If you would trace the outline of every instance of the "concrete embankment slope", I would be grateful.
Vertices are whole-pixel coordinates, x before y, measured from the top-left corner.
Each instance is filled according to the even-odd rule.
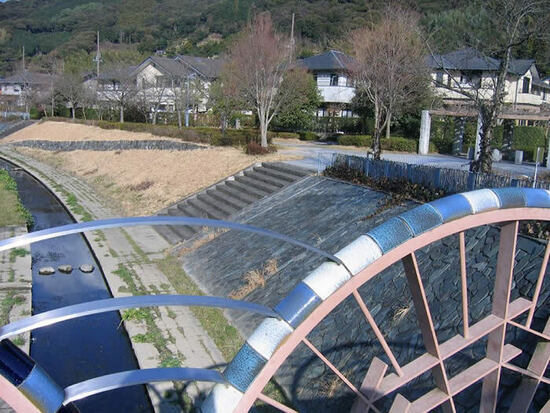
[[[6,323],[13,322],[31,315],[32,307],[32,285],[31,258],[29,245],[24,248],[20,247],[14,250],[5,251],[0,253],[0,326]],[[0,239],[4,239],[20,235],[27,234],[27,229],[23,226],[8,226],[0,228]],[[25,333],[11,339],[12,341],[27,353],[29,353],[30,343],[30,333]],[[0,413],[6,413],[14,411],[2,400],[0,400]]]
[[[309,177],[247,208],[233,219],[237,221],[277,231],[332,253],[337,251],[381,222],[413,206],[413,204],[381,207],[388,199],[388,195],[362,187],[321,177]],[[228,296],[272,306],[276,305],[301,280],[322,262],[323,258],[293,246],[254,234],[242,233],[231,230],[207,238],[190,240],[181,249],[185,270],[211,295]],[[389,363],[354,299],[346,299],[307,336],[309,340],[342,372],[359,388],[373,357],[377,357]],[[398,262],[363,286],[359,291],[402,366],[424,351],[411,296],[403,272],[403,265]],[[416,254],[440,343],[462,331],[458,236],[451,236],[420,250]],[[333,412],[348,411],[354,400],[354,394],[303,344],[287,360],[275,377],[297,410],[309,412]],[[485,226],[466,232],[466,241],[471,324],[490,314],[499,236],[499,227]],[[532,296],[545,247],[543,243],[519,236],[514,283],[521,295]],[[485,355],[485,342],[480,342],[463,351],[448,364],[451,376]],[[422,376],[410,386],[399,391],[409,400],[415,400],[429,388],[431,378]],[[258,318],[241,314],[228,314],[246,338],[260,322]],[[462,410],[472,409],[479,399],[476,386],[456,397],[455,402]],[[508,339],[523,348],[528,337],[517,330],[509,332]],[[506,400],[506,388],[514,388],[517,376],[504,372],[503,379]],[[546,282],[539,302],[544,303],[550,294],[550,282]],[[381,411],[388,411],[391,398]]]
[[[223,356],[188,308],[181,307],[169,308],[164,307],[150,312],[130,312],[125,314],[123,323],[130,337],[140,368],[149,368],[163,366],[207,367],[224,365]],[[134,227],[125,229],[112,229],[85,234],[103,270],[113,296],[118,297],[141,294],[178,293],[160,267],[164,263],[165,249],[170,246],[150,227]],[[3,148],[2,154],[36,176],[67,205],[78,220],[110,218],[116,215],[87,184],[59,169]],[[190,402],[188,395],[196,402],[208,391],[209,383],[192,383],[184,388],[180,385],[177,389],[171,381],[147,385],[154,410],[158,412],[180,411],[182,407]]]

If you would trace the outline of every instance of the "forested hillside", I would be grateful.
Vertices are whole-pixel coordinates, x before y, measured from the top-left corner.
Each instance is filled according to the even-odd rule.
[[[23,45],[28,63],[43,67],[49,56],[55,55],[63,58],[67,64],[83,70],[93,65],[91,58],[95,52],[95,32],[100,30],[104,59],[120,59],[134,62],[158,50],[164,50],[167,54],[186,53],[208,56],[222,53],[235,35],[255,13],[268,10],[280,31],[290,32],[292,12],[296,15],[296,34],[300,41],[299,53],[304,56],[332,47],[343,47],[347,31],[376,20],[379,9],[385,5],[386,1],[344,0],[11,0],[0,4],[0,75],[19,68]],[[464,0],[444,0],[438,1],[418,0],[402,1],[419,12],[422,24],[434,48],[442,52],[469,43],[483,42],[484,14],[481,3]],[[550,62],[550,46],[540,40],[518,49],[518,57],[535,57],[545,72]]]

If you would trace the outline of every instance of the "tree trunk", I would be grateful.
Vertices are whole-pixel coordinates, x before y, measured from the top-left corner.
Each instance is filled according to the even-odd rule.
[[[153,111],[152,124],[155,125],[157,120],[157,115],[158,113],[156,109]]]
[[[380,137],[381,133],[380,126],[380,118],[381,116],[378,102],[375,102],[374,115],[374,128],[372,136],[372,147],[374,154],[374,158],[378,160],[381,158],[381,154]]]
[[[75,107],[73,103],[71,107],[72,111],[72,118],[74,122],[75,119]]]
[[[182,122],[181,109],[178,108],[177,112],[178,124],[178,129],[182,130]]]
[[[268,125],[266,117],[267,117],[263,110],[260,110],[259,117],[260,125],[261,141],[261,145],[264,149],[268,147],[267,135],[267,131]]]
[[[227,125],[227,120],[225,115],[222,115],[221,120],[221,124],[222,138],[225,138],[226,131]]]
[[[386,139],[388,139],[390,138],[391,120],[392,116],[391,113],[388,113],[387,117],[386,132]]]
[[[55,102],[55,98],[52,92],[51,103],[51,116],[54,117]]]
[[[480,143],[480,150],[478,159],[473,161],[470,165],[470,171],[478,173],[491,173],[492,167],[491,143],[494,127],[496,126],[497,118],[494,107],[481,106],[480,112],[482,121]]]
[[[124,123],[124,108],[122,104],[120,107],[120,117],[119,119],[120,123]]]

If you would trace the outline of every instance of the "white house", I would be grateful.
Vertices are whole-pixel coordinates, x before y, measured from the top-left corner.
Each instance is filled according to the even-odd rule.
[[[353,64],[353,58],[339,51],[331,50],[325,53],[305,58],[299,60],[299,64],[303,65],[306,69],[312,73],[315,78],[318,88],[323,99],[323,105],[318,111],[318,116],[333,116],[352,117],[353,114],[349,105],[355,94],[355,89],[350,74]]]
[[[428,58],[428,63],[430,67],[435,93],[440,96],[446,105],[459,105],[468,103],[468,98],[457,91],[461,89],[466,91],[478,93],[483,97],[490,98],[494,89],[493,85],[501,61],[486,56],[473,48],[465,48],[445,54],[435,55]],[[506,80],[504,101],[508,107],[515,111],[534,112],[539,112],[542,106],[550,103],[550,82],[540,78],[534,60],[528,59],[511,59]]]
[[[50,93],[53,81],[53,77],[48,74],[26,71],[26,70],[1,79],[0,80],[0,102],[4,104],[9,104],[21,107],[26,105],[31,97],[37,97],[40,95],[45,95]]]

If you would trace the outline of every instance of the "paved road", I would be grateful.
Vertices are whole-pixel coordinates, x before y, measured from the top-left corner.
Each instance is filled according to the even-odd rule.
[[[330,161],[333,153],[339,153],[351,155],[366,156],[366,149],[343,149],[340,146],[317,142],[301,142],[280,140],[276,140],[276,144],[280,147],[279,152],[285,154],[295,155],[304,157],[299,160],[286,161],[287,163],[318,171],[322,171]],[[409,153],[403,153],[387,152],[382,154],[382,159],[408,163],[454,169],[468,170],[469,166],[469,161],[464,158],[438,154],[421,155]],[[535,168],[533,164],[516,165],[511,162],[499,162],[493,164],[493,168],[498,171],[515,176],[533,176]],[[542,167],[538,171],[545,172],[550,172],[550,169]]]

